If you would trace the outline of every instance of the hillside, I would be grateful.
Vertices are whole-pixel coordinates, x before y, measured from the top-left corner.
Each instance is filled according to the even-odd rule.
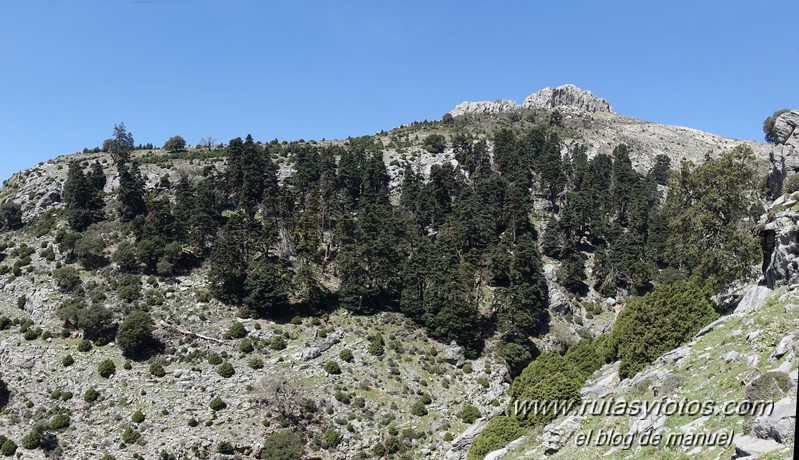
[[[659,125],[614,114],[608,103],[572,86],[536,92],[523,103],[466,103],[437,121],[416,122],[370,136],[333,141],[257,142],[248,136],[212,148],[138,149],[122,124],[105,147],[58,157],[12,176],[0,189],[0,378],[0,432],[23,458],[225,458],[348,458],[464,458],[481,425],[507,408],[511,383],[539,354],[558,352],[611,331],[619,312],[630,302],[663,285],[704,276],[720,288],[755,271],[761,253],[754,217],[762,212],[762,187],[773,162],[774,145],[728,139],[686,128]],[[702,216],[723,202],[725,220],[706,217],[718,247],[711,264],[697,255],[696,228],[682,224],[689,210]],[[791,329],[795,318],[774,321],[790,291],[762,311],[773,316],[725,321],[723,328],[749,320],[780,325],[772,338]],[[703,184],[721,174],[718,198]],[[719,341],[721,327],[700,339]],[[779,175],[780,190],[792,164]],[[792,158],[783,141],[779,155]],[[677,174],[682,159],[693,163]],[[524,448],[537,453],[536,439]]]

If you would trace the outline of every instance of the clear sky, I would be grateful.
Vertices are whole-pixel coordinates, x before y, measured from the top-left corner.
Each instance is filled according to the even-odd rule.
[[[169,137],[179,133],[192,145],[207,135],[223,141],[250,133],[258,140],[329,139],[368,134],[416,120],[437,119],[463,100],[521,99],[540,88],[571,83],[607,99],[618,113],[656,122],[687,126],[735,138],[762,139],[761,121],[778,108],[799,108],[799,38],[795,26],[796,0],[742,1],[481,1],[396,1],[138,0],[0,0],[0,178],[58,155],[100,145],[112,132],[114,124],[123,121],[139,143],[161,144]]]

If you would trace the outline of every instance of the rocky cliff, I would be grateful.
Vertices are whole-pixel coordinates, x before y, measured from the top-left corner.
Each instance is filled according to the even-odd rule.
[[[775,144],[774,149],[770,156],[771,166],[769,177],[769,186],[773,195],[778,196],[782,191],[783,184],[786,179],[799,171],[799,111],[794,110],[783,113],[775,120],[774,127],[774,140]]]

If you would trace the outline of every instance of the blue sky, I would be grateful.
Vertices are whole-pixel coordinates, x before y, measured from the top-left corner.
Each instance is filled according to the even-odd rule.
[[[56,156],[99,145],[112,134],[113,125],[123,120],[138,142],[160,144],[177,133],[193,144],[206,135],[224,141],[251,133],[258,140],[327,139],[369,134],[415,120],[437,119],[463,100],[521,99],[543,87],[572,83],[608,99],[618,113],[657,122],[687,126],[731,137],[761,140],[763,119],[778,108],[799,108],[799,37],[795,33],[795,1],[572,1],[550,2],[514,1],[482,2],[461,1],[335,2],[240,0],[2,0],[0,10],[0,181],[18,170]]]

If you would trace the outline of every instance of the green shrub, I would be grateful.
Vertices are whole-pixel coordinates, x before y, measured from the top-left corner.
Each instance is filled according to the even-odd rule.
[[[293,431],[287,430],[276,432],[266,436],[264,440],[263,447],[259,454],[260,460],[293,460],[302,458],[304,444],[299,434]]]
[[[247,331],[243,324],[238,322],[234,322],[225,333],[223,336],[226,339],[236,339],[243,338],[247,336]]]
[[[338,364],[334,361],[327,361],[324,366],[324,370],[329,374],[336,375],[341,374],[341,370]]]
[[[116,368],[114,363],[111,359],[107,359],[103,361],[98,365],[98,372],[103,378],[108,378],[116,372]]]
[[[694,281],[679,281],[673,284],[657,286],[654,291],[642,297],[633,298],[621,312],[606,344],[611,359],[620,358],[619,377],[623,379],[634,375],[655,359],[667,351],[672,350],[691,338],[700,329],[718,317],[714,303],[709,299],[711,294],[708,289],[698,286]]]
[[[84,339],[79,343],[77,348],[79,352],[87,352],[91,350],[92,346],[92,342],[86,339]]]
[[[217,353],[213,352],[209,354],[207,360],[209,364],[214,365],[218,365],[222,363],[223,361],[222,357]]]
[[[21,444],[24,449],[31,450],[37,449],[41,444],[42,438],[40,432],[33,430],[21,439]]]
[[[119,327],[116,338],[116,342],[126,357],[140,357],[145,355],[151,351],[157,343],[153,335],[154,325],[153,320],[147,312],[140,310],[135,310],[128,315],[123,321]]]
[[[463,407],[459,415],[462,421],[467,424],[471,424],[482,416],[479,410],[475,406],[467,404],[467,405]]]
[[[291,321],[291,324],[296,325],[301,325],[302,323],[302,318],[298,316],[294,316]]]
[[[353,361],[354,357],[350,349],[344,349],[340,352],[339,356],[341,360],[348,363]]]
[[[70,421],[71,421],[69,416],[65,414],[58,414],[51,419],[49,425],[51,430],[58,430],[66,428],[70,425]]]
[[[420,416],[419,417],[427,415],[428,413],[427,409],[425,405],[422,401],[416,401],[411,407],[411,413],[416,416]]]
[[[219,411],[224,409],[228,406],[227,405],[220,397],[215,397],[210,401],[209,406],[213,411]]]
[[[264,363],[262,359],[258,357],[254,357],[249,360],[248,365],[250,368],[255,369],[261,369],[264,367]]]
[[[166,374],[165,369],[164,371],[163,365],[157,362],[155,362],[151,364],[149,368],[150,374],[156,377],[164,377]]]
[[[99,393],[96,389],[92,388],[90,388],[85,391],[84,396],[84,401],[88,403],[92,403],[96,401],[99,397]]]
[[[465,365],[464,363],[462,370],[464,374],[471,374],[473,371],[473,367],[471,363],[466,363]]]
[[[270,348],[276,351],[282,350],[286,348],[287,346],[286,342],[283,338],[282,336],[277,336],[272,339],[272,340],[270,344]]]
[[[515,420],[505,416],[500,416],[492,419],[478,437],[474,441],[469,449],[467,456],[467,460],[482,460],[489,453],[495,450],[502,448],[525,433],[525,430],[517,424]]]
[[[126,444],[133,444],[141,438],[141,433],[135,430],[130,427],[127,427],[122,435],[123,442]]]
[[[132,422],[137,424],[141,423],[145,420],[145,416],[139,409],[132,414],[131,419]]]
[[[335,448],[340,444],[341,440],[341,436],[339,432],[332,428],[327,430],[326,430],[323,436],[323,441],[324,445],[328,448]]]
[[[371,339],[370,344],[368,348],[369,353],[375,356],[382,356],[385,351],[385,343],[382,335],[378,333]]]
[[[233,455],[235,452],[233,445],[230,442],[226,441],[222,441],[218,443],[217,448],[217,452],[223,455]]]
[[[228,378],[232,377],[235,373],[234,369],[230,362],[225,361],[216,368],[217,373],[224,378]]]
[[[0,447],[0,452],[4,456],[9,457],[13,456],[16,452],[17,448],[17,444],[13,440],[7,439]]]
[[[250,339],[244,338],[239,344],[239,351],[243,353],[250,353],[255,350],[252,342]]]
[[[63,268],[53,270],[52,275],[58,287],[65,292],[73,292],[81,283],[80,275],[77,269],[73,267],[65,267]]]

